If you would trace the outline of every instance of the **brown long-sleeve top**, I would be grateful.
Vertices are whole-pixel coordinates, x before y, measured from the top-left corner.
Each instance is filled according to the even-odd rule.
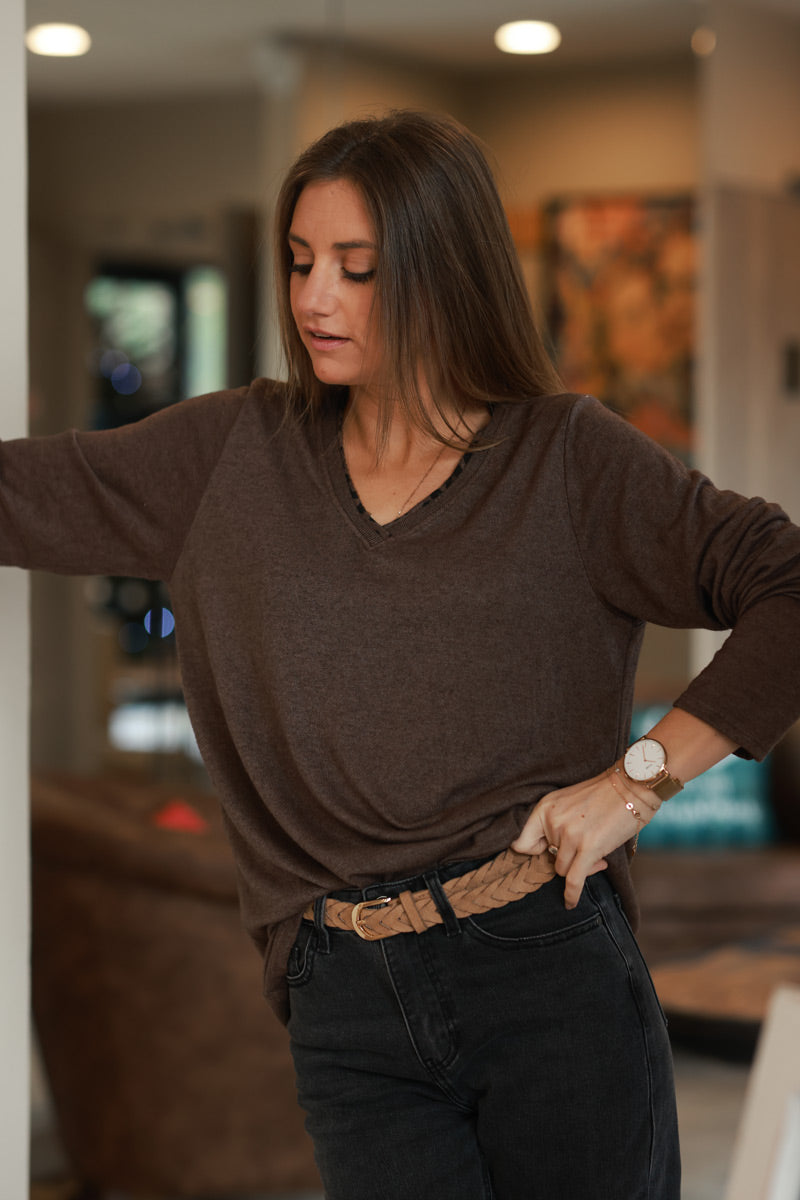
[[[237,861],[244,921],[265,955],[265,993],[285,1018],[284,965],[304,905],[319,894],[499,851],[515,838],[534,803],[547,791],[597,774],[621,753],[628,739],[636,661],[645,621],[684,627],[735,628],[718,655],[676,701],[760,759],[800,713],[800,532],[776,506],[718,490],[588,397],[562,396],[496,406],[484,435],[494,445],[476,453],[447,489],[383,528],[374,523],[351,495],[339,442],[334,404],[308,425],[283,424],[280,386],[260,379],[249,387],[186,401],[124,429],[0,443],[0,563],[62,572],[122,574],[167,580],[173,600],[185,697],[202,754],[220,798]],[[612,856],[609,872],[629,911],[634,908],[624,849]]]

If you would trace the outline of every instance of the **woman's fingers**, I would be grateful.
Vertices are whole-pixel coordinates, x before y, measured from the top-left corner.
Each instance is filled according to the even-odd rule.
[[[576,788],[567,788],[548,793],[534,806],[518,836],[512,844],[512,848],[520,852],[532,854],[555,849],[559,853],[562,869],[558,872],[565,875],[568,865],[578,848],[578,842],[571,835],[568,804],[571,792],[584,785],[576,785]]]
[[[565,878],[565,903],[567,908],[574,908],[578,903],[587,877],[607,868],[607,855],[631,837],[638,827],[638,823],[620,802],[619,796],[608,780],[607,772],[592,779],[548,793],[532,810],[512,847],[519,852],[533,854],[555,849],[554,859],[556,872]]]
[[[532,810],[515,841],[511,844],[511,848],[521,853],[532,854],[543,853],[551,845],[543,820],[545,810],[543,806],[545,796]]]
[[[604,858],[591,863],[587,869],[579,855],[573,861],[565,877],[564,901],[566,909],[572,909],[576,907],[580,899],[587,878],[607,868],[607,862]]]

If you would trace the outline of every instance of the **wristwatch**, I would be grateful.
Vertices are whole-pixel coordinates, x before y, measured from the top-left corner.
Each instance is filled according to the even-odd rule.
[[[623,757],[623,769],[629,779],[646,787],[654,793],[660,801],[668,800],[683,789],[683,783],[668,772],[666,751],[660,742],[653,738],[644,736],[630,746]]]

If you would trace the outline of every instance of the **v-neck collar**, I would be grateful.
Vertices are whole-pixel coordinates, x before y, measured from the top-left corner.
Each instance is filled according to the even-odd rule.
[[[374,547],[405,535],[434,520],[471,481],[481,473],[484,462],[492,453],[491,449],[473,452],[469,463],[456,466],[448,482],[433,493],[390,522],[383,524],[376,522],[365,509],[349,476],[340,434],[342,413],[341,404],[334,402],[327,405],[320,415],[318,423],[320,458],[338,508],[364,541]],[[493,407],[489,420],[481,430],[481,435],[497,437],[504,422],[506,405],[498,404]]]

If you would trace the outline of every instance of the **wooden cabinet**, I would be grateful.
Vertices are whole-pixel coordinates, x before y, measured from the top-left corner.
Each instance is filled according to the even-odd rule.
[[[642,912],[639,941],[650,965],[731,943],[738,943],[765,936],[777,928],[792,925],[800,927],[800,847],[779,847],[749,851],[689,852],[641,852],[634,861],[632,870]]]
[[[651,970],[655,987],[669,1019],[672,1038],[729,1056],[749,1058],[775,989],[783,985],[800,986],[800,847],[787,847],[753,851],[690,853],[642,853],[634,864],[634,874],[642,910],[640,943]]]

